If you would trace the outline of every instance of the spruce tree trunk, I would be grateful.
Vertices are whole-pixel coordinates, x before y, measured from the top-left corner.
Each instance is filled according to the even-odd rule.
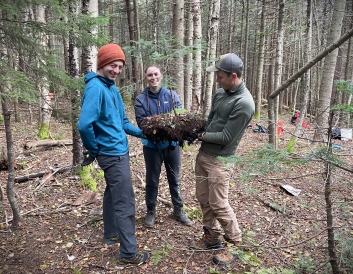
[[[219,28],[220,6],[220,0],[212,0],[210,7],[209,18],[208,41],[208,47],[206,56],[207,60],[211,60],[216,57],[216,53],[218,37]],[[203,117],[207,117],[210,111],[211,107],[212,93],[214,82],[214,73],[205,73],[205,83],[206,81],[205,92],[203,98],[204,103],[203,108]]]
[[[266,1],[262,0],[262,10],[261,17],[260,34],[260,40],[258,50],[259,48],[258,62],[257,81],[256,86],[255,107],[255,113],[254,118],[259,120],[261,113],[262,90],[262,85],[264,66],[264,61],[265,39],[265,32],[264,34],[265,26],[265,7]]]
[[[11,119],[10,112],[9,113],[7,100],[4,96],[1,101],[2,105],[2,109],[3,113],[6,137],[7,150],[8,168],[8,174],[7,185],[6,190],[8,199],[12,210],[13,218],[12,223],[12,227],[17,228],[19,224],[20,218],[20,211],[18,205],[17,200],[15,196],[14,185],[15,172],[14,163],[15,158],[14,155],[13,141],[11,128],[10,117]],[[3,97],[4,94],[3,89],[4,88],[0,87],[0,93]]]
[[[189,111],[191,111],[192,99],[192,86],[193,66],[192,62],[193,56],[193,54],[191,50],[193,43],[193,19],[192,6],[190,2],[187,2],[186,7],[187,5],[186,20],[186,37],[185,46],[188,47],[188,52],[185,56],[185,60],[184,85],[184,108]]]
[[[325,176],[326,178],[324,191],[325,195],[326,211],[326,218],[328,238],[328,253],[330,258],[330,262],[332,269],[332,274],[339,274],[340,272],[335,246],[335,237],[333,225],[334,225],[333,218],[333,207],[332,209],[333,202],[331,196],[332,189],[331,188],[331,165],[328,161],[325,165],[326,165]],[[330,111],[329,122],[329,127],[328,132],[331,136],[332,129],[333,117],[334,116],[333,111]],[[330,140],[329,147],[329,154],[332,154],[332,144]]]
[[[129,0],[125,0],[126,5],[127,19],[129,32],[129,36],[130,46],[133,48],[135,45],[135,30],[133,18],[133,11],[131,5],[131,1]],[[136,85],[137,79],[137,75],[139,75],[139,69],[137,65],[137,59],[133,50],[131,53],[131,67],[132,83]],[[133,100],[137,97],[140,92],[140,91],[135,85],[134,89],[135,91],[132,100]]]
[[[82,143],[78,130],[77,126],[79,114],[80,112],[81,94],[79,90],[72,90],[71,95],[72,118],[71,116],[72,131],[73,153],[72,164],[74,167],[80,164],[83,158],[83,154]],[[77,78],[79,73],[78,58],[78,53],[76,45],[73,41],[74,41],[74,37],[75,33],[70,30],[69,47],[68,53],[69,55],[69,75],[73,78]],[[75,20],[71,18],[77,18],[79,9],[78,8],[78,4],[72,3],[69,8],[70,18],[69,20]]]
[[[302,90],[302,97],[301,95],[302,100],[299,100],[298,107],[299,105],[301,115],[300,116],[297,123],[294,134],[291,138],[289,143],[287,147],[287,151],[293,152],[296,141],[300,131],[302,127],[302,123],[306,115],[306,111],[309,98],[310,90],[310,68],[304,75],[304,87]],[[311,54],[312,48],[312,0],[307,0],[307,17],[306,40],[306,47],[304,51],[306,62],[309,62],[312,58]]]

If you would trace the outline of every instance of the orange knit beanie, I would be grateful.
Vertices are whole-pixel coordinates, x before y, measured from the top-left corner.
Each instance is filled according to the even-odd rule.
[[[115,44],[108,44],[101,47],[98,52],[98,62],[97,69],[99,69],[108,64],[114,61],[119,60],[123,61],[123,62],[125,66],[125,56],[123,51],[119,45]]]

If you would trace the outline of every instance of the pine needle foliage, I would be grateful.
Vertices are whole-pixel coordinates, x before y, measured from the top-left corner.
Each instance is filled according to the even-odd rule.
[[[220,160],[225,163],[227,170],[234,170],[235,167],[241,167],[241,175],[239,179],[244,182],[254,177],[263,175],[268,174],[272,172],[277,172],[285,170],[291,168],[295,165],[302,165],[306,163],[307,159],[299,157],[287,152],[285,149],[274,149],[271,144],[267,144],[249,152],[245,157],[234,156],[225,158],[219,157]]]

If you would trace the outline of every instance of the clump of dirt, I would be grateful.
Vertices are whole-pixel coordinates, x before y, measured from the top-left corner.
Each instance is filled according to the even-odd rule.
[[[197,139],[197,134],[201,131],[203,131],[205,126],[206,120],[202,118],[199,114],[187,113],[179,114],[175,115],[174,113],[166,113],[168,114],[163,114],[147,117],[142,121],[141,127],[147,139],[154,142],[158,142],[169,141],[167,142],[178,141],[182,145],[186,141],[190,144]]]

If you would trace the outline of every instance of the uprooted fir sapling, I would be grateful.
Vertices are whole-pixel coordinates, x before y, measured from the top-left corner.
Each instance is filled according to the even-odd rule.
[[[186,141],[190,144],[197,139],[197,133],[205,129],[204,128],[206,121],[198,114],[188,112],[179,114],[172,112],[170,113],[157,115],[146,117],[143,121],[141,125],[143,132],[147,139],[154,142],[159,142],[166,141],[170,142],[174,141],[178,141],[182,147],[185,141]]]

